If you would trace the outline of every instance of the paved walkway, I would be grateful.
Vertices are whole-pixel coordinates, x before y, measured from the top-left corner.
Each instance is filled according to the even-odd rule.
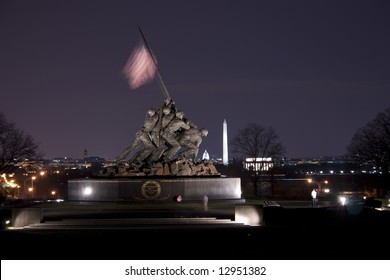
[[[389,211],[379,211],[371,209],[364,209],[359,213],[349,213],[345,207],[294,208],[274,207],[264,207],[265,225],[254,227],[237,224],[232,220],[231,210],[214,209],[206,213],[201,211],[155,210],[151,211],[143,210],[118,212],[97,213],[88,212],[82,213],[69,212],[59,220],[58,214],[46,217],[46,226],[38,223],[23,230],[0,230],[0,240],[9,247],[0,251],[1,259],[180,259],[380,259],[387,256],[382,252],[390,252],[387,227],[390,221]]]

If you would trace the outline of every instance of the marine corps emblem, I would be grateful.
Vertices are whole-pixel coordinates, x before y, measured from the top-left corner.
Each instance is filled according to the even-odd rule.
[[[146,181],[142,186],[142,195],[147,199],[155,199],[159,197],[161,192],[161,187],[159,183],[157,181],[149,180],[150,181]]]

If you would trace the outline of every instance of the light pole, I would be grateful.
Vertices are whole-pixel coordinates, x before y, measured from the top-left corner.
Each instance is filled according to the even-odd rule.
[[[31,185],[28,189],[29,192],[31,192],[31,198],[33,198],[34,185],[33,182],[36,178],[36,176],[32,176],[31,178],[28,178],[24,180],[24,189],[26,192],[26,182],[29,180],[31,180]]]
[[[328,188],[322,189],[322,187],[321,183],[317,181],[312,179],[313,178],[309,178],[308,177],[307,182],[311,184],[311,183],[315,183],[317,185],[318,191],[318,192],[322,192],[322,191],[326,193],[330,191],[329,190]],[[327,185],[328,184],[328,180],[324,180],[323,183],[323,184]]]
[[[310,178],[306,180],[308,181],[307,182],[311,184],[311,183],[315,183],[317,186],[319,193],[321,190],[321,184],[320,183],[316,181],[311,178]]]
[[[20,185],[19,185],[14,182],[16,181],[12,179],[11,181],[10,179],[10,183],[12,190],[13,188],[13,195],[14,199],[16,197],[18,200],[20,197]],[[16,192],[15,190],[16,187]]]
[[[55,200],[56,199],[58,198],[58,194],[56,190],[52,190],[51,193],[51,194]]]
[[[36,178],[36,176],[32,176],[31,179],[31,183],[32,195],[32,199],[34,196],[34,183],[33,183]]]

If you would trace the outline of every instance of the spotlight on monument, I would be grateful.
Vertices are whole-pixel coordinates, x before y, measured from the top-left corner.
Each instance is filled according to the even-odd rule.
[[[345,196],[341,196],[340,198],[339,196],[339,200],[342,206],[346,205],[346,202],[347,200]]]
[[[84,195],[88,196],[92,194],[92,188],[90,187],[86,187],[83,192]]]
[[[2,218],[1,225],[1,229],[3,229],[11,226],[11,218],[7,217],[6,216],[3,220]]]
[[[255,226],[259,226],[263,224],[264,220],[264,212],[263,207],[257,206],[250,206],[244,205],[246,206],[236,206],[235,209],[235,221],[239,223],[243,223],[246,225]]]

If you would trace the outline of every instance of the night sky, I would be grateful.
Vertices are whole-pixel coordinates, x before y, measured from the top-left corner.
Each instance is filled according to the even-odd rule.
[[[229,141],[241,129],[251,122],[274,128],[285,146],[288,157],[342,156],[357,129],[365,125],[390,105],[390,1],[358,0],[259,1],[201,0],[192,1],[72,0],[60,1],[0,0],[0,110],[11,121],[37,141],[46,158],[63,157],[82,158],[86,148],[89,155],[113,159],[133,141],[135,133],[143,124],[146,112],[151,107],[161,107],[164,96],[157,79],[132,91],[121,72],[132,50],[140,40],[139,25],[156,57],[164,82],[178,109],[183,110],[187,118],[210,131],[200,147],[199,156],[206,150],[213,156],[222,158],[222,139],[223,119],[227,120]]]

